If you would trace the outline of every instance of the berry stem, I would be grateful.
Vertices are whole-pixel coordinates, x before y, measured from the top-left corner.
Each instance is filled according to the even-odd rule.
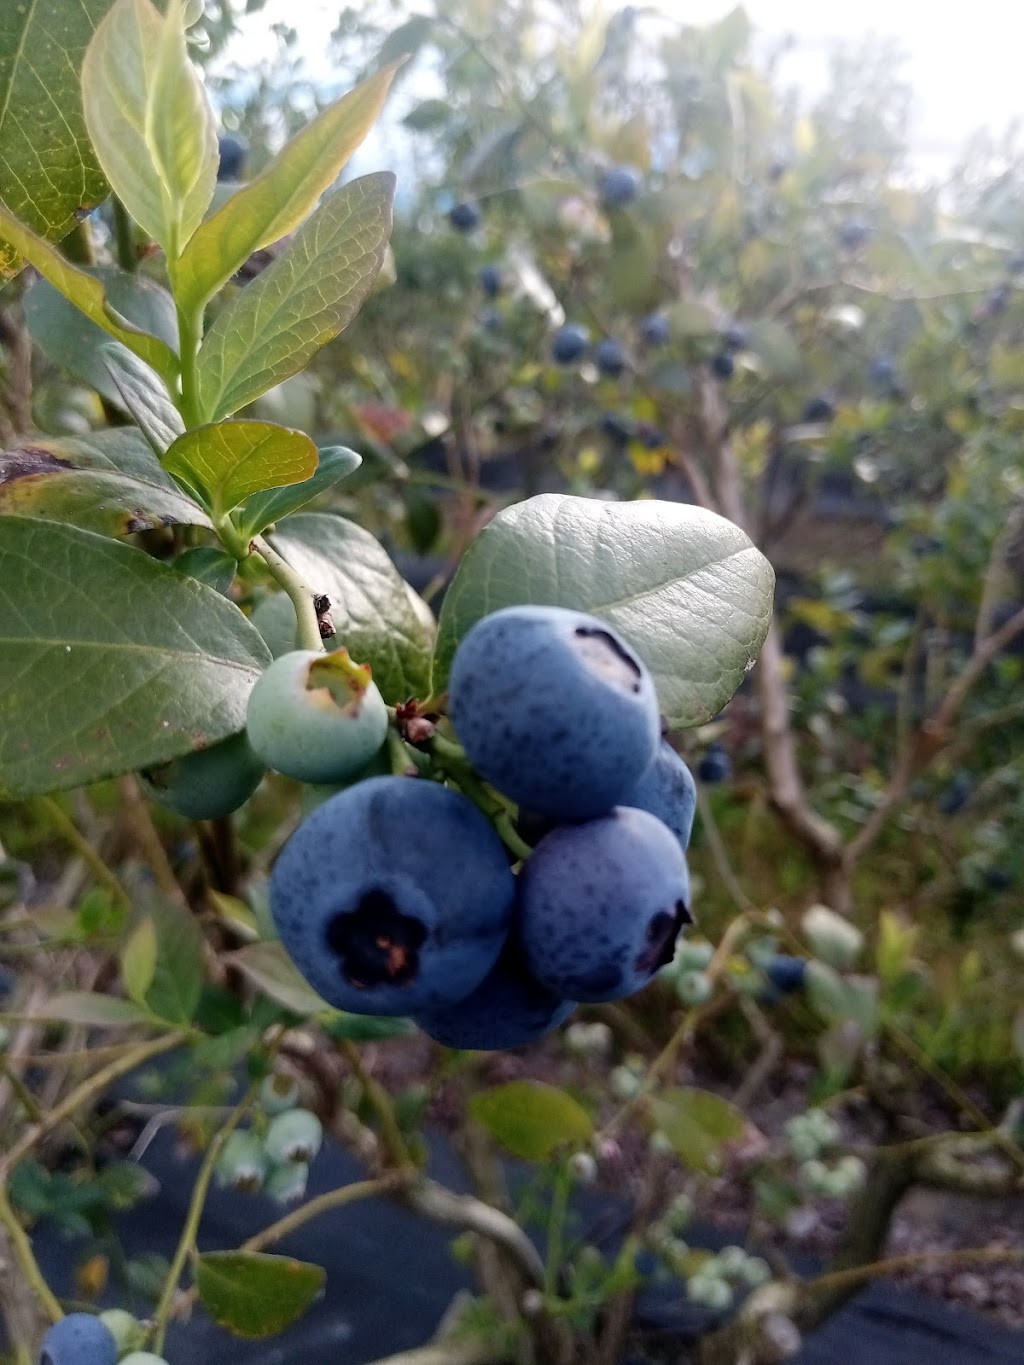
[[[526,860],[531,856],[532,848],[518,835],[508,809],[499,798],[491,794],[473,769],[461,746],[436,733],[429,742],[429,750],[437,765],[451,776],[465,795],[471,799],[490,819],[503,843],[520,860]]]
[[[298,624],[297,641],[299,648],[323,653],[324,649],[315,607],[315,595],[305,582],[277,552],[263,536],[256,536],[251,545],[263,559],[271,575],[289,596],[295,609]]]

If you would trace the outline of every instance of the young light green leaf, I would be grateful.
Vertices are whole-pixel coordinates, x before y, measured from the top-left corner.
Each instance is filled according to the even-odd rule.
[[[116,340],[122,343],[150,365],[167,383],[174,383],[179,371],[178,359],[167,343],[155,336],[130,326],[107,301],[102,281],[86,271],[71,264],[54,246],[27,228],[0,205],[0,237],[12,243],[39,272],[46,279],[90,319]]]
[[[319,449],[319,462],[313,475],[302,482],[254,494],[248,501],[236,520],[240,533],[246,540],[250,540],[272,524],[293,513],[349,475],[361,464],[361,456],[346,447],[332,446]]]
[[[12,516],[3,519],[0,540],[0,790],[15,798],[78,786],[114,774],[154,766],[237,733],[244,726],[248,693],[271,657],[260,635],[236,606],[211,589],[134,548],[78,528],[49,521]]]
[[[25,315],[30,334],[47,358],[73,377],[83,381],[110,402],[123,406],[123,399],[104,362],[104,346],[113,347],[115,353],[128,354],[139,367],[143,364],[120,344],[109,341],[106,333],[45,279],[36,279],[26,292],[24,299]],[[173,352],[178,343],[177,321],[174,302],[170,294],[156,282],[139,273],[130,273],[111,266],[87,267],[87,273],[96,277],[103,285],[107,302],[133,326],[165,342]],[[157,381],[165,405],[169,400],[162,381]]]
[[[564,1144],[578,1145],[587,1142],[593,1135],[592,1119],[579,1103],[563,1091],[546,1084],[529,1081],[514,1081],[473,1095],[469,1106],[471,1115],[511,1152],[527,1160],[543,1160]]]
[[[304,433],[267,423],[244,420],[234,420],[192,429],[178,438],[168,452],[164,462],[165,468],[188,486],[200,489],[215,518],[219,518],[254,494],[270,488],[305,482],[315,473],[318,457],[316,446]]]
[[[86,53],[82,69],[83,106],[89,135],[108,181],[132,218],[174,259],[202,219],[212,198],[217,166],[216,138],[212,115],[202,85],[187,58],[179,2],[173,1],[166,21],[149,0],[118,0],[98,28]]]
[[[390,233],[395,178],[390,172],[365,176],[328,195],[291,241],[285,251],[219,313],[200,350],[198,392],[199,408],[207,422],[226,417],[305,365],[316,352],[350,323],[365,299],[381,267]]]
[[[338,644],[345,644],[354,659],[370,664],[375,681],[388,703],[396,704],[413,696],[426,696],[429,683],[431,637],[410,600],[403,580],[381,544],[360,526],[331,514],[303,513],[286,519],[271,539],[274,547],[316,592],[329,596]]]
[[[162,189],[165,236],[161,240],[170,263],[176,260],[205,217],[215,191],[218,162],[218,142],[213,113],[202,82],[188,56],[181,0],[168,0],[146,113],[145,136]]]
[[[512,506],[499,513],[468,550],[445,597],[440,619],[432,684],[435,693],[445,688],[451,660],[458,642],[478,619],[500,608],[525,603],[566,606],[589,612],[611,625],[629,641],[653,673],[661,708],[672,727],[683,728],[708,721],[731,697],[756,658],[771,622],[775,573],[739,527],[704,509],[656,500],[616,503],[548,493]]]
[[[151,916],[146,916],[137,925],[123,946],[120,957],[122,978],[129,997],[140,1006],[145,1006],[145,998],[153,981],[157,959],[157,933],[155,924]]]
[[[313,210],[322,195],[329,189],[379,116],[396,70],[393,65],[371,77],[321,113],[284,147],[259,176],[238,190],[198,228],[173,271],[177,296],[186,310],[201,307],[254,252],[277,241],[297,228]]]
[[[107,342],[100,348],[99,355],[119,402],[136,422],[157,456],[162,458],[169,448],[186,429],[178,410],[172,402],[165,386],[156,372],[120,344]]]
[[[161,525],[188,524],[210,526],[206,512],[177,488],[119,472],[80,466],[63,442],[51,441],[45,446],[35,444],[0,453],[0,517],[14,515],[64,522],[108,536],[123,537]]]
[[[78,75],[86,47],[112,0],[50,0],[46,3],[2,3],[0,11],[0,200],[17,218],[42,237],[57,241],[73,229],[78,214],[102,201],[109,191],[86,134]],[[23,263],[0,229],[0,283],[17,273]]]
[[[651,1101],[651,1115],[659,1130],[665,1134],[678,1154],[689,1167],[713,1174],[722,1169],[722,1149],[725,1144],[742,1136],[748,1124],[743,1113],[727,1101],[714,1093],[694,1088],[667,1089]]]
[[[202,1254],[196,1264],[196,1285],[201,1302],[218,1325],[241,1337],[262,1338],[279,1333],[301,1317],[323,1289],[326,1277],[323,1268],[286,1257],[261,1253],[223,1251]]]

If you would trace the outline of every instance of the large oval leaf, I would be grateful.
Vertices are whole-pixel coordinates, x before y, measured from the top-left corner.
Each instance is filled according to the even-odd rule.
[[[3,519],[0,535],[0,789],[12,798],[72,787],[117,773],[152,766],[224,739],[244,727],[248,692],[271,658],[260,636],[243,614],[220,594],[131,547],[73,526],[13,516]]]
[[[353,658],[371,665],[374,679],[387,701],[394,704],[413,696],[426,697],[429,686],[431,640],[412,604],[402,578],[380,543],[365,530],[337,515],[310,513],[288,517],[272,540],[274,547],[303,577],[312,590],[330,597],[337,643],[347,646]]]
[[[632,644],[653,673],[662,710],[673,728],[699,725],[715,714],[735,691],[758,654],[772,617],[774,570],[741,529],[717,515],[694,507],[655,500],[615,503],[547,493],[507,508],[484,530],[465,555],[443,604],[434,664],[433,691],[443,690],[457,642],[478,619],[500,608],[523,603],[567,606],[592,613],[612,625]]]
[[[477,1094],[470,1101],[470,1112],[498,1141],[514,1154],[529,1160],[541,1160],[549,1156],[561,1145],[586,1143],[594,1133],[591,1118],[578,1102],[564,1092],[550,1085],[528,1081],[514,1081]]]
[[[246,1252],[212,1252],[199,1256],[196,1268],[196,1285],[200,1299],[218,1325],[237,1335],[250,1338],[261,1338],[279,1333],[302,1316],[323,1289],[327,1273],[320,1267],[284,1256]]]

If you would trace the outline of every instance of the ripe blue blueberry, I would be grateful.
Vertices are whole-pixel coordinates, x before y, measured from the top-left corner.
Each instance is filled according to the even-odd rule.
[[[733,324],[726,328],[722,335],[723,346],[725,350],[733,352],[744,350],[748,344],[748,335],[745,329],[737,324]]]
[[[667,741],[662,740],[654,760],[636,784],[621,801],[622,805],[648,811],[662,821],[675,835],[684,850],[689,846],[696,806],[696,786],[689,768]]]
[[[598,370],[604,377],[615,378],[620,377],[626,367],[626,353],[621,343],[613,338],[606,338],[600,342],[596,349],[594,358]]]
[[[310,650],[297,650],[276,658],[257,681],[248,699],[247,730],[253,749],[268,766],[304,782],[322,783],[339,782],[354,775],[376,755],[386,739],[388,724],[387,709],[366,665],[354,664],[343,647],[327,655]]]
[[[648,316],[641,324],[640,332],[641,338],[646,345],[653,347],[661,346],[668,342],[670,335],[669,321],[665,314],[658,313]]]
[[[718,741],[712,741],[708,746],[704,756],[698,765],[698,775],[701,781],[708,785],[727,780],[730,776],[732,769],[730,757],[722,744]]]
[[[810,423],[819,423],[830,422],[836,415],[835,404],[829,396],[824,394],[820,394],[811,398],[804,407],[802,416],[804,421]]]
[[[567,325],[560,328],[553,336],[551,346],[553,359],[559,364],[571,364],[581,359],[586,352],[589,342],[589,334],[586,328],[578,325]]]
[[[505,850],[486,817],[466,798],[432,781],[403,777],[380,777],[367,780],[330,798],[309,815],[284,847],[274,867],[270,887],[271,910],[282,944],[304,977],[322,997],[337,1008],[363,1014],[402,1015],[435,1008],[465,997],[477,987],[496,962],[508,930],[516,888]]]
[[[508,607],[478,621],[461,642],[454,657],[449,683],[449,714],[468,757],[481,776],[518,805],[561,820],[585,819],[608,811],[632,788],[654,758],[661,737],[657,699],[651,674],[622,638],[602,621],[583,613],[550,606]]]
[[[634,433],[632,423],[615,413],[607,412],[601,417],[601,429],[609,438],[611,442],[617,446],[626,446]]]
[[[228,815],[237,809],[254,793],[267,768],[253,750],[245,733],[241,732],[210,747],[181,757],[139,774],[140,783],[147,796],[188,819],[215,819]]]
[[[230,135],[223,135],[218,138],[219,158],[217,181],[237,181],[242,174],[247,154],[247,147],[241,139]]]
[[[501,292],[503,283],[501,269],[495,264],[486,264],[480,268],[478,279],[482,290],[487,297],[496,298]]]
[[[66,1316],[49,1328],[42,1342],[39,1365],[115,1365],[118,1353],[115,1339],[109,1328],[96,1315],[85,1313],[73,1313]]]
[[[807,963],[805,959],[785,954],[773,954],[764,964],[762,970],[774,990],[780,994],[789,994],[801,990],[805,984]]]
[[[607,171],[600,180],[599,195],[601,203],[606,207],[622,207],[636,199],[640,184],[640,178],[636,170],[627,166],[616,166]]]
[[[871,235],[871,227],[860,218],[851,217],[846,219],[840,224],[837,235],[840,243],[844,248],[850,251],[857,251],[866,245]]]
[[[494,967],[477,989],[461,1001],[415,1016],[414,1022],[433,1039],[447,1047],[476,1050],[498,1050],[524,1046],[550,1033],[569,1017],[576,1005],[550,992],[530,975],[521,948],[514,939],[510,939]]]
[[[537,980],[558,996],[585,1002],[616,1000],[641,990],[673,957],[676,938],[683,927],[694,922],[689,909],[690,887],[686,858],[675,836],[661,821],[646,811],[619,806],[605,816],[579,824],[557,828],[540,842],[525,865],[519,880],[519,930],[528,965]]]
[[[939,797],[936,803],[936,807],[940,813],[948,815],[956,814],[967,804],[972,792],[972,782],[970,776],[962,771],[958,771],[953,777],[947,788]]]
[[[448,217],[451,224],[458,231],[467,233],[472,231],[479,226],[482,220],[482,213],[479,205],[474,202],[467,201],[458,203],[449,211]]]
[[[727,381],[732,377],[735,369],[735,362],[732,355],[724,351],[715,355],[710,363],[710,368],[713,375],[720,380]]]

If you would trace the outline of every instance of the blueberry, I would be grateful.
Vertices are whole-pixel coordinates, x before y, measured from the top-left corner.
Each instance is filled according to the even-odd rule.
[[[621,804],[647,811],[661,820],[676,836],[684,850],[689,846],[696,806],[696,786],[689,768],[667,741],[662,740],[653,762],[622,800]]]
[[[833,401],[826,395],[820,394],[811,398],[805,406],[802,416],[804,421],[810,423],[820,423],[829,422],[836,416],[836,410]]]
[[[686,858],[675,836],[659,819],[645,811],[620,806],[601,818],[558,828],[539,842],[519,878],[519,929],[529,968],[538,981],[558,996],[590,1003],[619,999],[641,990],[673,957],[675,941],[681,929],[694,921],[689,910],[690,888]]]
[[[731,774],[731,762],[728,754],[723,745],[717,741],[712,741],[698,766],[698,775],[701,781],[707,784],[711,784],[727,780]]]
[[[589,334],[586,328],[578,325],[567,325],[560,328],[553,336],[551,346],[553,359],[559,364],[571,364],[581,359],[586,352],[589,342]]]
[[[486,264],[480,269],[478,278],[482,290],[487,297],[494,298],[501,294],[503,282],[501,270],[498,266],[491,264]]]
[[[606,338],[600,342],[596,349],[594,358],[598,370],[604,377],[617,378],[622,374],[626,366],[626,356],[624,348],[620,342],[611,338]]]
[[[466,233],[471,232],[479,226],[482,220],[482,212],[478,204],[467,201],[458,203],[452,207],[448,215],[449,222],[456,230]]]
[[[308,982],[329,1004],[362,1014],[401,1015],[432,1009],[462,999],[475,989],[495,964],[508,930],[516,887],[504,848],[486,817],[468,799],[432,781],[406,777],[371,778],[330,798],[311,813],[286,844],[274,866],[270,887],[271,910],[282,944]]]
[[[555,1029],[569,1017],[576,1005],[542,987],[530,974],[521,947],[510,938],[492,970],[478,987],[464,999],[414,1017],[414,1022],[434,1040],[450,1048],[478,1050],[498,1050],[519,1047],[535,1042]]]
[[[486,780],[520,806],[560,819],[583,819],[609,811],[634,786],[653,759],[660,741],[658,704],[651,674],[620,636],[602,621],[579,612],[548,606],[508,607],[480,620],[462,640],[454,656],[449,684],[449,713],[471,763]]]
[[[958,813],[967,803],[970,797],[972,789],[972,783],[969,775],[963,772],[957,772],[948,786],[938,799],[936,805],[939,812],[946,815],[952,815]]]
[[[640,333],[642,341],[648,346],[655,347],[666,344],[670,336],[670,329],[668,319],[665,314],[658,313],[649,316],[641,322]]]
[[[726,351],[735,352],[745,350],[748,344],[748,335],[744,327],[734,324],[726,328],[722,335],[723,346]]]
[[[252,748],[244,731],[216,744],[139,773],[140,784],[147,795],[162,805],[189,819],[216,819],[227,815],[238,809],[255,791],[267,769]]]
[[[885,353],[879,353],[871,362],[869,368],[869,377],[873,382],[882,386],[890,386],[896,381],[896,367],[893,358]]]
[[[343,781],[371,761],[385,742],[388,726],[387,709],[367,666],[354,664],[343,647],[327,655],[311,650],[296,650],[276,658],[258,679],[248,699],[247,730],[253,749],[268,766],[304,782],[323,783]]]
[[[636,433],[637,437],[647,449],[655,450],[661,448],[665,443],[665,438],[662,432],[645,421],[638,424]]]
[[[838,228],[838,238],[841,246],[850,251],[857,251],[866,245],[871,235],[871,227],[861,219],[855,217],[851,217],[844,220]]]
[[[710,368],[713,375],[720,380],[727,381],[732,377],[735,369],[735,362],[732,355],[724,351],[715,355],[710,363]]]
[[[602,177],[599,186],[599,195],[601,203],[606,207],[622,207],[636,199],[640,184],[640,178],[636,170],[627,166],[616,166],[607,171]]]
[[[624,418],[613,412],[606,412],[601,419],[601,430],[615,445],[624,446],[628,443],[632,436],[633,432],[632,424]]]
[[[115,1339],[109,1328],[96,1315],[85,1313],[73,1313],[66,1316],[49,1328],[42,1342],[39,1365],[115,1365],[118,1353]]]
[[[217,181],[238,181],[242,174],[247,154],[246,144],[239,138],[229,135],[223,135],[218,138],[219,158]]]
[[[801,990],[805,983],[807,965],[805,959],[784,954],[773,954],[763,966],[764,974],[774,989],[782,994],[790,994]]]

